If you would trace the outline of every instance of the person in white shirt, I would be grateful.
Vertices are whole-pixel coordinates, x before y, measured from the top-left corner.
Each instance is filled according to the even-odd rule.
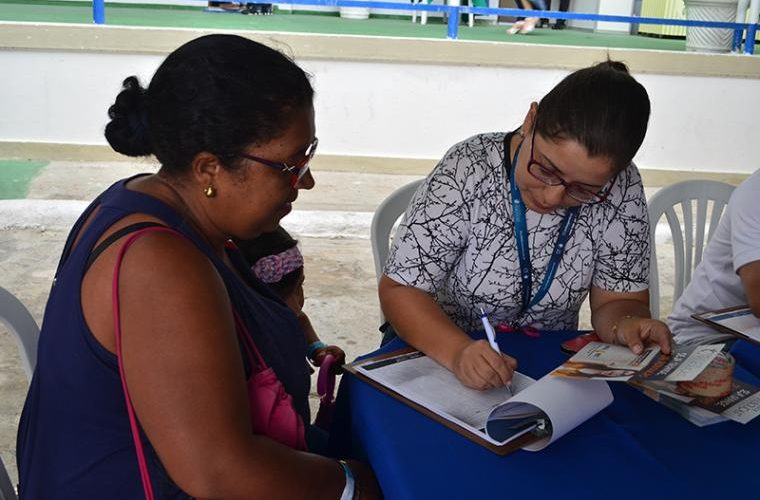
[[[723,334],[692,318],[691,314],[745,304],[749,305],[754,315],[760,317],[760,199],[760,169],[736,188],[731,197],[717,229],[705,249],[702,260],[695,269],[692,279],[675,305],[667,321],[677,343],[684,344],[707,344],[733,339],[730,335]]]

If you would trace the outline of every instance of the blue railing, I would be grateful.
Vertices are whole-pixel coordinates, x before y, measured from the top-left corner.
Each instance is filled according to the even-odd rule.
[[[668,25],[705,28],[717,28],[734,30],[733,50],[740,49],[742,36],[746,31],[744,50],[745,54],[754,54],[755,38],[759,24],[735,23],[715,21],[702,21],[630,16],[620,16],[552,11],[546,11],[460,6],[453,6],[438,4],[386,2],[381,1],[347,0],[285,0],[285,4],[337,7],[353,7],[409,11],[444,12],[448,15],[447,38],[458,39],[459,19],[461,14],[512,16],[537,17],[555,19],[577,20],[626,23],[633,25],[647,24],[654,25]],[[105,0],[93,0],[93,20],[95,24],[105,24]],[[265,0],[259,0],[248,3],[279,3]]]

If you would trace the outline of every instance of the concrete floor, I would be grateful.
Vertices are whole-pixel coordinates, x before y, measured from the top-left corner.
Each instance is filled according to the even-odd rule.
[[[306,260],[306,310],[323,340],[343,347],[349,359],[372,350],[379,344],[379,309],[376,291],[376,283],[369,237],[369,226],[372,214],[379,203],[395,189],[420,176],[315,171],[317,189],[302,193],[292,214],[282,224],[299,237]],[[18,296],[40,324],[52,276],[69,227],[86,202],[116,180],[131,174],[152,169],[153,165],[121,163],[104,164],[53,162],[42,170],[32,182],[27,200],[0,201],[0,285]],[[16,476],[14,452],[16,429],[27,386],[15,342],[0,325],[0,454],[14,480]],[[672,281],[672,273],[664,261],[659,268],[664,271],[661,281]],[[581,328],[589,328],[588,312],[585,307],[581,317]],[[661,307],[666,311],[670,309],[666,299]],[[317,400],[312,396],[312,406],[316,408]],[[657,245],[669,245],[665,240]]]

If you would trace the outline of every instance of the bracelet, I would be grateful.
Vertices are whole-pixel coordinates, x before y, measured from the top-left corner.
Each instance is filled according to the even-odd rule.
[[[355,480],[352,472],[347,463],[343,460],[337,460],[343,470],[345,477],[345,485],[339,500],[353,500],[355,492]]]
[[[307,346],[307,356],[309,359],[313,359],[315,352],[320,349],[326,348],[328,344],[326,344],[320,340],[318,340],[311,343]]]
[[[632,319],[635,317],[630,315],[625,315],[613,324],[611,328],[611,331],[613,334],[614,339],[617,340],[617,334],[618,324],[623,320],[628,319]]]

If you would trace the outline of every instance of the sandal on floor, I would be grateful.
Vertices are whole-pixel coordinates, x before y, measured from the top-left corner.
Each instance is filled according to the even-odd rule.
[[[519,33],[523,29],[525,25],[525,21],[516,21],[507,31],[508,33],[513,35]]]
[[[520,33],[523,34],[527,34],[531,32],[535,29],[538,22],[539,22],[539,18],[527,18],[524,23],[523,27],[520,29]]]

